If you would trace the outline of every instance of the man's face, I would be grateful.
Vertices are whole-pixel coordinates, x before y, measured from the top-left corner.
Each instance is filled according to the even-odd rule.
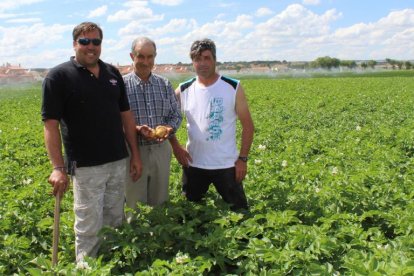
[[[130,53],[130,56],[133,62],[134,66],[134,71],[141,79],[146,80],[148,79],[154,66],[155,58],[156,55],[154,45],[153,47],[152,43],[148,43],[140,44],[138,43],[135,47],[134,53]]]
[[[100,35],[98,30],[93,30],[93,31],[82,33],[77,39],[77,40],[73,42],[73,46],[75,51],[75,57],[77,62],[86,67],[93,67],[97,65],[101,52],[101,44],[95,46],[92,42],[93,39],[101,39]],[[85,38],[89,39],[89,45],[82,45],[79,39],[83,39]]]
[[[202,77],[203,78],[209,78],[215,75],[215,60],[210,50],[206,50],[200,53],[200,55],[195,57],[192,61],[193,62],[193,66],[198,76]]]

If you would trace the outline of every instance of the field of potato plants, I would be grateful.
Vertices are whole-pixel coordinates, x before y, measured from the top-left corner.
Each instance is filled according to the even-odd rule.
[[[242,80],[249,102],[256,129],[255,137],[250,156],[248,176],[244,183],[251,208],[249,214],[233,213],[211,187],[203,204],[189,203],[182,197],[180,186],[181,170],[177,162],[173,159],[170,201],[161,207],[152,208],[141,205],[135,222],[116,229],[103,229],[102,234],[103,242],[98,259],[88,259],[88,267],[78,271],[75,266],[72,200],[72,191],[67,192],[62,200],[58,265],[53,267],[51,262],[54,201],[47,179],[50,172],[50,165],[44,148],[42,123],[40,119],[41,86],[0,87],[0,275],[43,275],[237,275],[414,275],[414,72],[400,74],[305,78],[247,78]],[[180,141],[186,140],[183,126],[179,131]]]

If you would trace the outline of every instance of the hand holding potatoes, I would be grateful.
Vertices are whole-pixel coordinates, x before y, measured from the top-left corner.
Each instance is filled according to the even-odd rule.
[[[144,125],[139,127],[139,131],[138,131],[145,139],[150,140],[157,140],[161,142],[168,138],[168,136],[172,130],[172,128],[167,126],[161,125],[158,126],[154,129],[146,125]]]

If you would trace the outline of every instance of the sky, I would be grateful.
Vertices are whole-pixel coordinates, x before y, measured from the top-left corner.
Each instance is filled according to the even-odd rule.
[[[110,0],[0,0],[0,66],[7,63],[28,68],[49,68],[66,61],[74,54],[72,36],[72,30],[78,24],[84,21],[97,22],[104,31],[101,59],[112,64],[131,65],[129,54],[132,40],[138,36],[148,36],[157,43],[156,63],[190,63],[189,48],[195,39],[209,38],[216,42],[217,50],[217,58],[218,62],[237,61],[284,61],[311,61],[323,56],[328,56],[346,60],[382,60],[388,58],[400,60],[414,60],[414,1],[410,0],[249,0],[211,0],[207,1],[191,0],[150,0],[146,1]]]

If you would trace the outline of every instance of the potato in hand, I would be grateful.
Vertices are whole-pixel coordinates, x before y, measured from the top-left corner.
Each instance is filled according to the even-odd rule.
[[[156,127],[154,133],[155,137],[159,139],[164,137],[168,132],[168,130],[166,126],[160,125]]]

